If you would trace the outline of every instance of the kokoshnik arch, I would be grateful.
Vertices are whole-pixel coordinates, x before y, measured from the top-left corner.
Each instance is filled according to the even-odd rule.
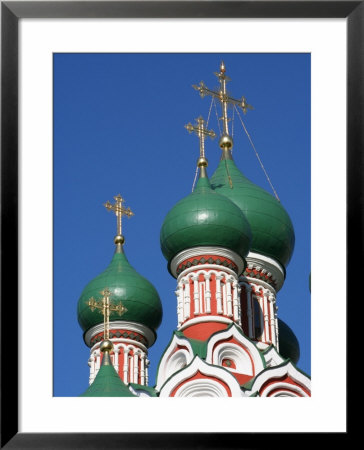
[[[186,125],[188,131],[198,136],[200,153],[197,163],[198,179],[191,194],[179,201],[166,215],[160,233],[160,245],[170,273],[177,281],[175,293],[177,300],[177,327],[159,362],[155,387],[148,386],[148,349],[156,341],[156,333],[162,319],[162,303],[156,290],[150,282],[134,270],[128,261],[123,248],[122,217],[134,215],[130,209],[123,207],[124,199],[117,194],[114,206],[109,201],[104,206],[117,215],[117,233],[114,239],[115,251],[109,266],[85,287],[78,302],[78,320],[84,332],[84,341],[90,349],[90,367],[89,386],[81,396],[160,397],[265,397],[281,396],[302,397],[310,396],[310,378],[296,366],[299,358],[299,344],[292,330],[277,315],[277,294],[284,284],[286,269],[294,250],[295,236],[291,219],[276,195],[272,195],[246,178],[236,165],[232,157],[233,139],[229,129],[228,108],[232,109],[242,122],[239,109],[244,113],[253,108],[243,96],[240,100],[230,96],[226,87],[228,80],[225,66],[222,62],[216,75],[219,82],[218,90],[210,90],[203,82],[194,87],[202,96],[211,96],[211,107],[214,101],[220,102],[222,127],[219,140],[221,159],[213,175],[208,179],[204,140],[216,136],[201,116],[194,125],[190,123]]]

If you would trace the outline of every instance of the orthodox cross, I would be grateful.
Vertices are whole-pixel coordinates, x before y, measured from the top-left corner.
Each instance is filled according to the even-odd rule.
[[[205,151],[204,146],[205,136],[209,136],[213,139],[216,135],[213,130],[208,130],[205,126],[205,122],[204,120],[201,116],[197,119],[195,119],[197,123],[194,127],[191,123],[188,123],[185,127],[190,133],[195,132],[199,138],[200,142],[200,158],[204,158],[205,160]]]
[[[194,89],[198,90],[202,98],[209,95],[220,100],[222,109],[222,116],[224,132],[225,135],[229,135],[228,126],[228,121],[227,108],[229,103],[234,105],[238,105],[242,110],[245,115],[248,109],[253,109],[253,107],[247,103],[245,97],[240,100],[235,99],[229,96],[226,89],[226,82],[231,81],[231,79],[225,75],[226,69],[223,61],[220,66],[220,73],[213,73],[219,78],[220,87],[219,91],[214,91],[207,88],[203,81],[200,82],[199,86],[193,85]]]
[[[127,209],[123,207],[123,202],[125,201],[121,196],[119,193],[117,196],[114,196],[115,202],[116,203],[112,205],[108,200],[104,205],[108,211],[114,211],[117,217],[117,236],[122,236],[122,216],[125,215],[129,218],[130,217],[134,215],[134,213],[130,210],[129,206]]]
[[[93,313],[94,310],[98,310],[104,317],[104,340],[109,340],[109,324],[110,312],[117,312],[121,317],[127,310],[120,301],[118,305],[110,305],[110,299],[111,293],[109,289],[105,288],[101,293],[103,297],[102,297],[101,301],[96,301],[92,296],[87,303]]]

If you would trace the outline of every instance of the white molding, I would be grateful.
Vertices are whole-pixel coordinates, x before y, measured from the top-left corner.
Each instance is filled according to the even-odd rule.
[[[253,384],[250,391],[252,392],[259,391],[265,382],[269,381],[270,379],[279,378],[286,375],[290,376],[295,382],[303,386],[311,392],[311,382],[309,378],[295,368],[293,364],[290,361],[285,364],[274,368],[263,371],[260,375],[258,375]]]
[[[276,296],[277,290],[272,286],[268,283],[262,280],[257,278],[251,277],[248,275],[241,275],[239,278],[239,283],[241,284],[248,285],[251,287],[253,284],[263,288],[266,292],[267,291],[275,296]]]
[[[284,363],[284,358],[278,353],[277,349],[273,346],[271,346],[267,352],[263,354],[263,356],[266,362],[267,367],[272,367],[277,366]]]
[[[225,248],[220,247],[206,246],[200,246],[187,249],[177,254],[172,260],[170,264],[170,269],[173,276],[177,278],[177,267],[184,261],[190,258],[195,257],[202,256],[208,254],[225,257],[233,261],[237,265],[238,269],[238,274],[242,273],[244,269],[245,265],[243,258],[233,251]]]
[[[124,329],[128,331],[135,332],[139,333],[145,337],[148,343],[149,348],[155,341],[156,337],[154,333],[147,327],[141,324],[135,322],[121,321],[110,321],[110,331],[117,329]],[[84,340],[87,346],[90,347],[91,343],[91,339],[96,335],[104,330],[104,325],[105,324],[101,323],[91,328],[85,333]]]
[[[181,279],[189,276],[193,276],[194,275],[190,273],[192,272],[202,272],[200,273],[206,272],[206,274],[208,274],[214,271],[220,273],[224,274],[224,276],[228,276],[229,275],[234,276],[238,281],[238,276],[235,271],[227,267],[221,265],[211,264],[200,264],[202,265],[192,266],[186,269],[178,275],[177,282],[181,281]],[[205,271],[208,270],[208,272]]]
[[[216,357],[218,348],[221,347],[222,350],[225,350],[229,344],[227,343],[222,343],[219,347],[218,342],[220,341],[224,341],[229,338],[233,337],[240,343],[243,348],[251,357],[253,361],[254,369],[254,374],[255,376],[264,370],[264,366],[261,354],[260,353],[255,344],[238,331],[236,324],[227,330],[221,331],[210,338],[208,342],[207,347],[206,362],[213,364],[218,364],[219,362],[214,359]]]
[[[215,380],[209,379],[198,379],[189,381],[184,384],[175,392],[175,397],[185,398],[183,397],[192,397],[197,398],[206,397],[221,398],[228,397],[228,393],[223,385]]]
[[[296,397],[309,397],[309,395],[299,386],[288,383],[282,382],[277,382],[267,387],[262,393],[261,397],[268,397],[271,392],[275,390],[279,389],[279,391],[270,397],[279,397],[283,396]]]
[[[196,356],[190,365],[173,376],[163,385],[160,391],[160,397],[169,397],[173,390],[182,383],[195,375],[198,371],[208,377],[214,377],[220,380],[228,386],[233,397],[240,397],[244,396],[241,390],[238,382],[234,376],[227,370],[217,366],[211,366],[197,356]],[[205,384],[209,381],[205,379]],[[180,387],[177,392],[181,389]]]
[[[174,334],[173,338],[164,353],[160,361],[156,378],[156,388],[158,391],[168,378],[174,374],[169,372],[169,367],[170,360],[173,356],[175,354],[181,351],[184,352],[186,359],[187,365],[191,362],[193,358],[193,350],[189,341],[187,338],[176,336],[178,335]],[[178,346],[182,346],[187,347],[190,357],[188,357],[187,351],[182,349],[175,351]]]
[[[259,268],[269,272],[272,274],[272,278],[276,281],[276,289],[277,293],[282,287],[285,279],[285,271],[283,267],[275,260],[271,258],[258,253],[253,252],[249,252],[248,256],[246,257],[247,265],[248,269],[250,265],[254,267],[258,266]]]

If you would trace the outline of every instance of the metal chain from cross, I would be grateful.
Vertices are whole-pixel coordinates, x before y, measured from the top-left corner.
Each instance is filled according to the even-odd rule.
[[[194,127],[191,123],[188,123],[185,127],[189,132],[190,133],[195,132],[195,134],[199,137],[200,143],[200,158],[206,159],[205,158],[205,146],[204,148],[205,137],[208,136],[212,138],[213,139],[216,135],[214,131],[212,130],[208,130],[205,126],[205,122],[204,120],[201,116],[197,119],[195,119],[197,123]]]
[[[200,82],[199,86],[193,84],[193,88],[199,91],[201,97],[203,98],[207,95],[209,95],[220,100],[221,104],[222,111],[223,129],[224,135],[229,136],[228,123],[229,119],[228,117],[227,110],[228,104],[238,105],[242,110],[245,115],[248,109],[253,109],[253,107],[247,103],[245,97],[240,100],[235,99],[231,97],[227,94],[226,86],[226,82],[231,81],[230,77],[227,77],[225,73],[226,71],[225,64],[222,62],[220,66],[220,73],[213,73],[218,77],[220,85],[220,91],[214,91],[207,88],[203,81]]]
[[[104,340],[109,340],[109,324],[110,312],[117,312],[121,317],[127,310],[120,301],[118,305],[110,305],[110,299],[111,293],[108,288],[104,288],[104,290],[100,292],[103,296],[101,301],[96,301],[94,297],[90,298],[87,303],[90,308],[92,312],[98,310],[104,317]]]
[[[122,216],[126,215],[128,218],[134,215],[134,214],[129,207],[124,209],[123,204],[125,200],[122,198],[120,194],[116,195],[118,196],[114,196],[115,202],[115,204],[111,204],[108,200],[104,205],[105,207],[108,211],[114,211],[117,217],[117,237],[122,237]]]

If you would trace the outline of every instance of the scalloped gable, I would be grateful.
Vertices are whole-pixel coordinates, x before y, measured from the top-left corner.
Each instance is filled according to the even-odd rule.
[[[237,350],[235,346],[240,346],[241,350],[240,354],[242,357],[247,356],[243,359],[250,358],[252,371],[249,375],[255,376],[266,368],[265,360],[253,341],[246,337],[242,331],[234,323],[225,330],[217,332],[210,337],[208,341],[207,348],[206,362],[219,365],[221,357],[221,351],[228,352],[229,348],[229,341],[233,354]]]
[[[171,377],[176,369],[178,369],[178,364],[183,365],[182,357],[186,358],[185,359],[185,363],[188,364],[192,361],[194,353],[191,345],[188,338],[183,336],[182,332],[174,331],[173,335],[163,354],[161,358],[157,369],[156,384],[156,390],[160,390],[161,386],[164,384],[167,379]],[[181,352],[181,361],[177,361],[171,362],[172,357],[178,353],[176,352]],[[187,352],[183,350],[187,348]]]
[[[245,393],[250,396],[258,391],[259,397],[276,396],[300,396],[309,397],[311,390],[311,382],[309,377],[301,371],[295,367],[291,361],[287,360],[282,364],[275,367],[268,368],[257,376],[251,383],[250,387],[244,390]]]
[[[195,356],[192,362],[187,366],[174,373],[164,384],[160,390],[159,397],[182,397],[186,396],[195,397],[241,397],[245,396],[241,390],[238,382],[234,376],[227,370],[223,368],[209,364],[197,356]]]

